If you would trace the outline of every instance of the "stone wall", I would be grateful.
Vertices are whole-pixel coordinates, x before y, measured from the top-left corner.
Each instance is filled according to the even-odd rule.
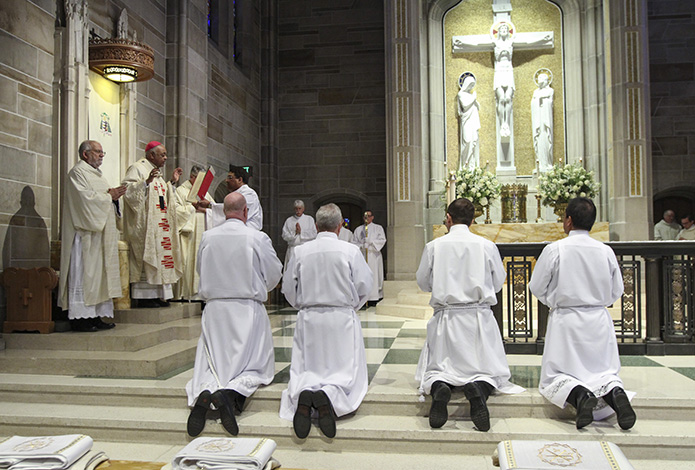
[[[49,233],[51,226],[51,187],[52,107],[54,0],[3,0],[0,4],[0,169],[0,240],[3,244],[3,254],[0,269],[11,266],[22,267],[46,266],[49,262]],[[0,323],[4,318],[4,290],[0,288]]]
[[[649,51],[650,57],[651,119],[654,194],[673,188],[692,186],[695,178],[695,98],[695,14],[692,1],[672,0],[649,0],[648,5]],[[659,219],[661,214],[654,214],[655,221]]]
[[[305,200],[308,213],[314,214],[318,204],[344,201],[367,206],[374,211],[376,222],[386,227],[385,65],[384,60],[384,15],[382,2],[343,0],[280,0],[278,18],[278,117],[279,140],[278,167],[278,224],[293,213],[293,201],[298,198]],[[287,246],[282,242],[279,248],[283,252]],[[361,223],[355,221],[353,228]]]

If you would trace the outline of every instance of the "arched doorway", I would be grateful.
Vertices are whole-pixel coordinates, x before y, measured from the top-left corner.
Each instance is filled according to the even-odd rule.
[[[662,217],[664,212],[669,209],[674,211],[676,215],[676,222],[680,222],[681,218],[687,215],[695,215],[695,189],[692,187],[677,187],[662,191],[654,195],[653,207],[654,223],[657,223]]]

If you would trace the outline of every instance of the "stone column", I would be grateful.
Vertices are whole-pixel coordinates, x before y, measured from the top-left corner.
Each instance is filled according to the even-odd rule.
[[[649,84],[648,65],[647,0],[618,0],[604,3],[604,13],[606,17],[606,49],[609,53],[606,81],[609,92],[608,107],[608,167],[610,186],[602,190],[609,194],[609,219],[611,223],[611,240],[649,240],[652,222],[652,188]]]
[[[424,221],[425,193],[423,173],[428,171],[426,159],[423,155],[422,96],[424,87],[420,74],[423,60],[420,42],[422,33],[418,7],[415,3],[404,0],[397,0],[385,3],[386,107],[388,222],[387,226],[388,274],[390,280],[413,280],[425,240]],[[442,166],[441,191],[443,191],[443,177],[444,169]]]

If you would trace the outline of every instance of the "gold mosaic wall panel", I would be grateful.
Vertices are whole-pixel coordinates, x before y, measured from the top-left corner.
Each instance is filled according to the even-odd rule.
[[[515,79],[514,110],[515,163],[518,175],[530,175],[535,167],[535,154],[533,148],[531,124],[531,99],[536,86],[532,78],[539,68],[548,68],[553,72],[554,106],[554,162],[565,162],[564,86],[562,52],[563,46],[561,13],[557,6],[545,0],[512,0],[511,20],[519,32],[554,31],[554,49],[531,51],[513,51],[513,62]],[[493,173],[496,167],[496,133],[494,92],[492,88],[494,69],[492,52],[459,53],[454,57],[451,51],[452,36],[482,34],[488,34],[493,21],[493,14],[490,0],[468,0],[460,3],[446,14],[444,21],[445,108],[446,124],[446,151],[449,170],[457,170],[459,156],[458,131],[458,121],[456,113],[456,96],[458,92],[458,77],[465,71],[472,71],[477,79],[476,91],[480,108],[480,160],[483,167],[488,160]]]

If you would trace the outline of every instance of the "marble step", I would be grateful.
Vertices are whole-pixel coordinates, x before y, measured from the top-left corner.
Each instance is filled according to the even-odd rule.
[[[201,314],[201,304],[196,302],[171,302],[170,307],[129,309],[117,310],[114,311],[114,320],[117,324],[122,323],[145,324],[160,324],[185,318],[189,318]]]
[[[101,351],[136,351],[148,348],[168,341],[198,338],[201,331],[200,318],[195,316],[190,318],[184,318],[160,324],[148,324],[118,323],[114,329],[91,333],[74,332],[70,331],[61,333],[45,334],[28,334],[16,333],[3,335],[7,349],[24,350]]]
[[[390,298],[385,298],[376,305],[376,315],[383,315],[414,319],[429,319],[433,313],[433,309],[428,305],[419,305],[403,304],[399,303],[398,299]]]
[[[0,401],[24,403],[63,404],[97,404],[108,402],[111,407],[127,407],[137,403],[144,403],[153,408],[185,409],[188,404],[184,388],[187,378],[180,378],[176,384],[153,384],[136,380],[114,384],[112,380],[83,378],[71,385],[60,383],[60,378],[49,376],[36,377],[23,375],[5,376],[0,386]],[[522,394],[490,397],[488,405],[492,417],[574,420],[574,413],[571,407],[561,410],[548,402],[535,389]],[[385,417],[398,416],[414,416],[427,417],[431,401],[420,402],[415,394],[374,392],[370,389],[359,409],[359,414],[378,415]],[[645,397],[638,395],[632,402],[640,420],[695,420],[695,398],[679,398]],[[259,389],[247,402],[245,412],[278,412],[280,403],[280,396],[286,384],[272,384]],[[451,418],[467,418],[469,414],[468,402],[461,392],[454,392],[448,408]]]
[[[399,292],[397,296],[398,302],[399,304],[410,305],[425,306],[429,307],[429,302],[431,297],[431,293],[426,293],[418,289],[404,289]]]
[[[491,431],[484,433],[476,431],[469,420],[450,419],[442,429],[431,430],[426,419],[416,416],[384,416],[365,413],[361,410],[356,415],[339,419],[337,437],[331,440],[323,437],[314,425],[307,440],[297,440],[292,431],[291,422],[280,419],[276,412],[246,412],[238,419],[241,437],[264,436],[275,440],[280,448],[300,448],[304,451],[414,453],[482,455],[491,456],[499,441],[510,439],[565,440],[607,440],[618,445],[629,459],[647,459],[690,460],[695,450],[695,442],[692,438],[692,421],[640,420],[631,431],[621,431],[612,421],[596,424],[577,432],[572,420],[555,420],[535,418],[491,418]],[[184,409],[151,408],[138,403],[131,407],[116,407],[89,405],[22,404],[10,402],[0,402],[0,435],[33,435],[85,433],[97,440],[132,442],[185,446],[190,440],[185,430],[188,411]],[[218,422],[208,421],[204,432],[205,436],[226,436]]]
[[[138,351],[74,351],[39,349],[7,349],[0,352],[0,369],[5,373],[74,375],[100,377],[131,377],[156,378],[191,366],[194,360],[197,338],[167,341]]]

